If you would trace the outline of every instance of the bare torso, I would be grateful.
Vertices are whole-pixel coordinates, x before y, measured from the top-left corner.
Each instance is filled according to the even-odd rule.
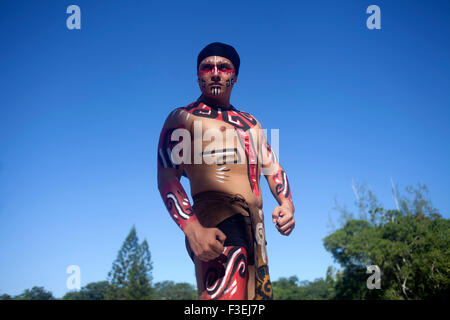
[[[244,129],[239,124],[243,124],[250,115],[246,114],[240,118],[241,113],[228,110],[223,111],[219,110],[213,111],[218,117],[210,118],[184,110],[182,115],[187,118],[186,125],[191,134],[191,164],[184,164],[185,173],[190,182],[191,196],[206,191],[219,191],[231,194],[241,194],[250,205],[255,205],[262,209],[262,200],[260,188],[260,179],[261,165],[258,159],[258,130],[254,128],[247,131],[247,145],[245,141]],[[211,113],[211,109],[201,103],[199,107],[206,114]],[[227,112],[225,119],[221,116],[222,112]],[[253,163],[252,167],[248,163]],[[237,132],[239,130],[242,135]]]

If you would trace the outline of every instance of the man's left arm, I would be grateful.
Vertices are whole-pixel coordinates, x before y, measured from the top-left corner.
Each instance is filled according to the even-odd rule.
[[[276,225],[277,230],[283,235],[289,235],[295,227],[295,223],[294,214],[295,208],[293,204],[291,190],[286,172],[281,165],[271,147],[264,136],[262,129],[259,124],[260,131],[259,129],[260,152],[259,156],[262,161],[262,173],[265,177],[268,183],[270,189],[279,206],[275,207],[272,216],[272,220]]]

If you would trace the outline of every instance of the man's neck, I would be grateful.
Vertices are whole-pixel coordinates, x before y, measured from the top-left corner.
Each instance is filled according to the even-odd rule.
[[[198,99],[200,101],[209,106],[213,108],[218,108],[229,109],[233,108],[229,102],[229,96],[228,99],[221,100],[217,100],[213,99],[207,97],[202,94]]]

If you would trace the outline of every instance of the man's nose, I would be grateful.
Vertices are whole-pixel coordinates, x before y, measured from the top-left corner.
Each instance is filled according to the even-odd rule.
[[[212,70],[212,74],[211,79],[214,81],[220,80],[220,78],[218,68],[217,66],[214,66]]]
[[[220,74],[215,74],[213,73],[211,77],[211,81],[217,82],[221,80],[220,76],[218,75]]]

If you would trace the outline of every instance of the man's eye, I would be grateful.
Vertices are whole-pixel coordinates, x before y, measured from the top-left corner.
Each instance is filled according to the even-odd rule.
[[[212,68],[212,66],[210,65],[204,65],[202,68],[202,69],[207,70],[213,69]]]

